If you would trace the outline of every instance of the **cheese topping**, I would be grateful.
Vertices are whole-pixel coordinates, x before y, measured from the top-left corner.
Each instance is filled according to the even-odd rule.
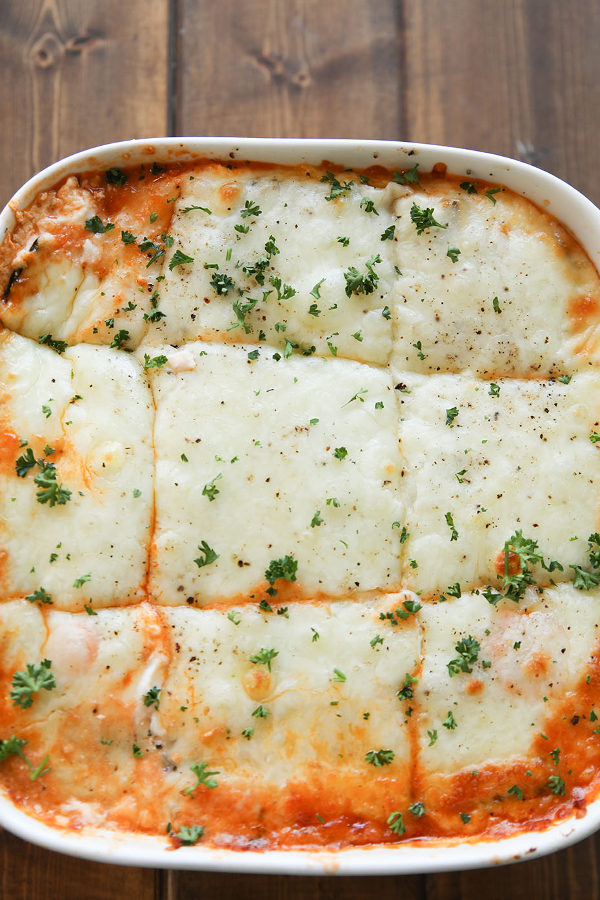
[[[196,844],[251,849],[391,844],[421,838],[499,837],[568,818],[598,796],[600,761],[600,548],[598,460],[600,437],[600,279],[580,247],[558,222],[505,187],[412,169],[406,172],[198,161],[72,176],[17,213],[17,225],[0,246],[0,772],[3,793],[17,806],[57,828],[152,835],[174,848]]]

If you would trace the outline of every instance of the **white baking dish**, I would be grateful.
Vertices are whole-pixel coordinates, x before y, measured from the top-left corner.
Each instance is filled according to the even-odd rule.
[[[527,832],[502,840],[425,840],[391,846],[330,851],[231,851],[200,846],[171,849],[166,839],[143,837],[114,832],[76,832],[51,828],[21,812],[0,791],[0,824],[23,838],[54,850],[94,860],[127,865],[261,873],[363,875],[420,873],[495,865],[542,855],[563,848],[593,833],[600,825],[600,800],[591,804],[582,818],[573,818],[540,831]],[[58,162],[30,179],[15,195],[0,215],[0,239],[15,225],[14,209],[26,207],[37,194],[71,173],[132,165],[146,161],[173,162],[196,158],[241,159],[288,164],[303,163],[318,164],[325,160],[351,167],[367,167],[376,163],[390,169],[408,169],[418,162],[421,171],[427,172],[437,163],[444,163],[450,173],[502,183],[547,210],[568,227],[586,250],[596,267],[600,269],[600,210],[573,188],[551,175],[520,162],[480,152],[429,145],[373,141],[210,138],[165,138],[115,143],[85,151]]]

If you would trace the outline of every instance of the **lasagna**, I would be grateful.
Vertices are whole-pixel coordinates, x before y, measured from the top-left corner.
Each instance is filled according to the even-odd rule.
[[[148,165],[69,176],[21,210],[0,247],[0,781],[4,796],[28,814],[62,830],[153,835],[175,849],[185,845],[264,850],[496,838],[582,815],[599,790],[600,750],[600,278],[580,246],[554,218],[502,185],[453,177],[440,165],[428,171],[199,161]]]

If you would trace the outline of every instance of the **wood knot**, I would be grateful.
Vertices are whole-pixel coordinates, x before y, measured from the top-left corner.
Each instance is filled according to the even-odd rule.
[[[47,32],[40,37],[32,46],[30,52],[30,58],[35,66],[42,69],[48,69],[57,64],[62,58],[64,51],[64,47],[60,39],[55,33]]]

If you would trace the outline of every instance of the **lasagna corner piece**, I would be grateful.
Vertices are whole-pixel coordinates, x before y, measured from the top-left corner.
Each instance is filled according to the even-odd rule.
[[[271,581],[271,590],[298,588],[299,594],[339,594],[393,588],[399,584],[399,523],[403,515],[398,491],[400,463],[394,432],[397,401],[387,372],[350,361],[295,357],[275,361],[272,349],[247,347],[229,347],[198,342],[178,351],[159,347],[159,354],[169,362],[151,370],[157,411],[154,435],[156,454],[156,523],[152,552],[150,591],[155,600],[166,604],[209,603],[241,595],[259,600]]]
[[[519,605],[506,600],[493,607],[482,595],[468,594],[445,603],[424,606],[420,613],[423,630],[423,672],[415,693],[418,711],[418,765],[425,804],[444,832],[456,832],[462,812],[464,825],[473,817],[471,828],[487,828],[506,819],[526,821],[536,808],[543,810],[581,779],[588,782],[598,759],[598,640],[600,632],[600,594],[579,592],[569,583],[539,592],[529,589]]]
[[[462,372],[492,379],[503,376],[546,377],[581,371],[600,361],[600,279],[588,257],[574,240],[555,220],[529,202],[508,190],[464,182],[460,185],[443,180],[395,201],[395,261],[401,273],[397,280],[394,310],[396,327],[393,357],[396,367],[426,374]]]
[[[174,203],[179,193],[178,173],[143,166],[127,174],[116,169],[90,176],[71,176],[59,189],[41,194],[29,209],[17,212],[17,227],[0,248],[2,266],[0,322],[6,327],[36,340],[44,336],[71,344],[81,342],[131,349],[137,346],[145,332],[148,322],[157,319],[157,286],[171,240],[168,233]]]
[[[3,598],[26,596],[31,602],[74,611],[143,600],[153,505],[152,400],[138,364],[131,356],[106,348],[81,345],[61,355],[26,338],[4,331],[0,338],[1,443],[0,508],[1,585]]]
[[[5,765],[11,776],[10,795],[34,805],[44,802],[55,824],[77,828],[128,825],[141,831],[154,826],[150,790],[138,776],[145,756],[154,756],[148,768],[155,772],[155,785],[160,791],[159,774],[164,764],[159,745],[148,737],[168,658],[160,616],[148,603],[125,609],[100,610],[95,616],[54,611],[47,608],[39,611],[23,600],[0,605],[0,648],[9,647],[0,664],[0,708],[4,726],[13,737]]]

